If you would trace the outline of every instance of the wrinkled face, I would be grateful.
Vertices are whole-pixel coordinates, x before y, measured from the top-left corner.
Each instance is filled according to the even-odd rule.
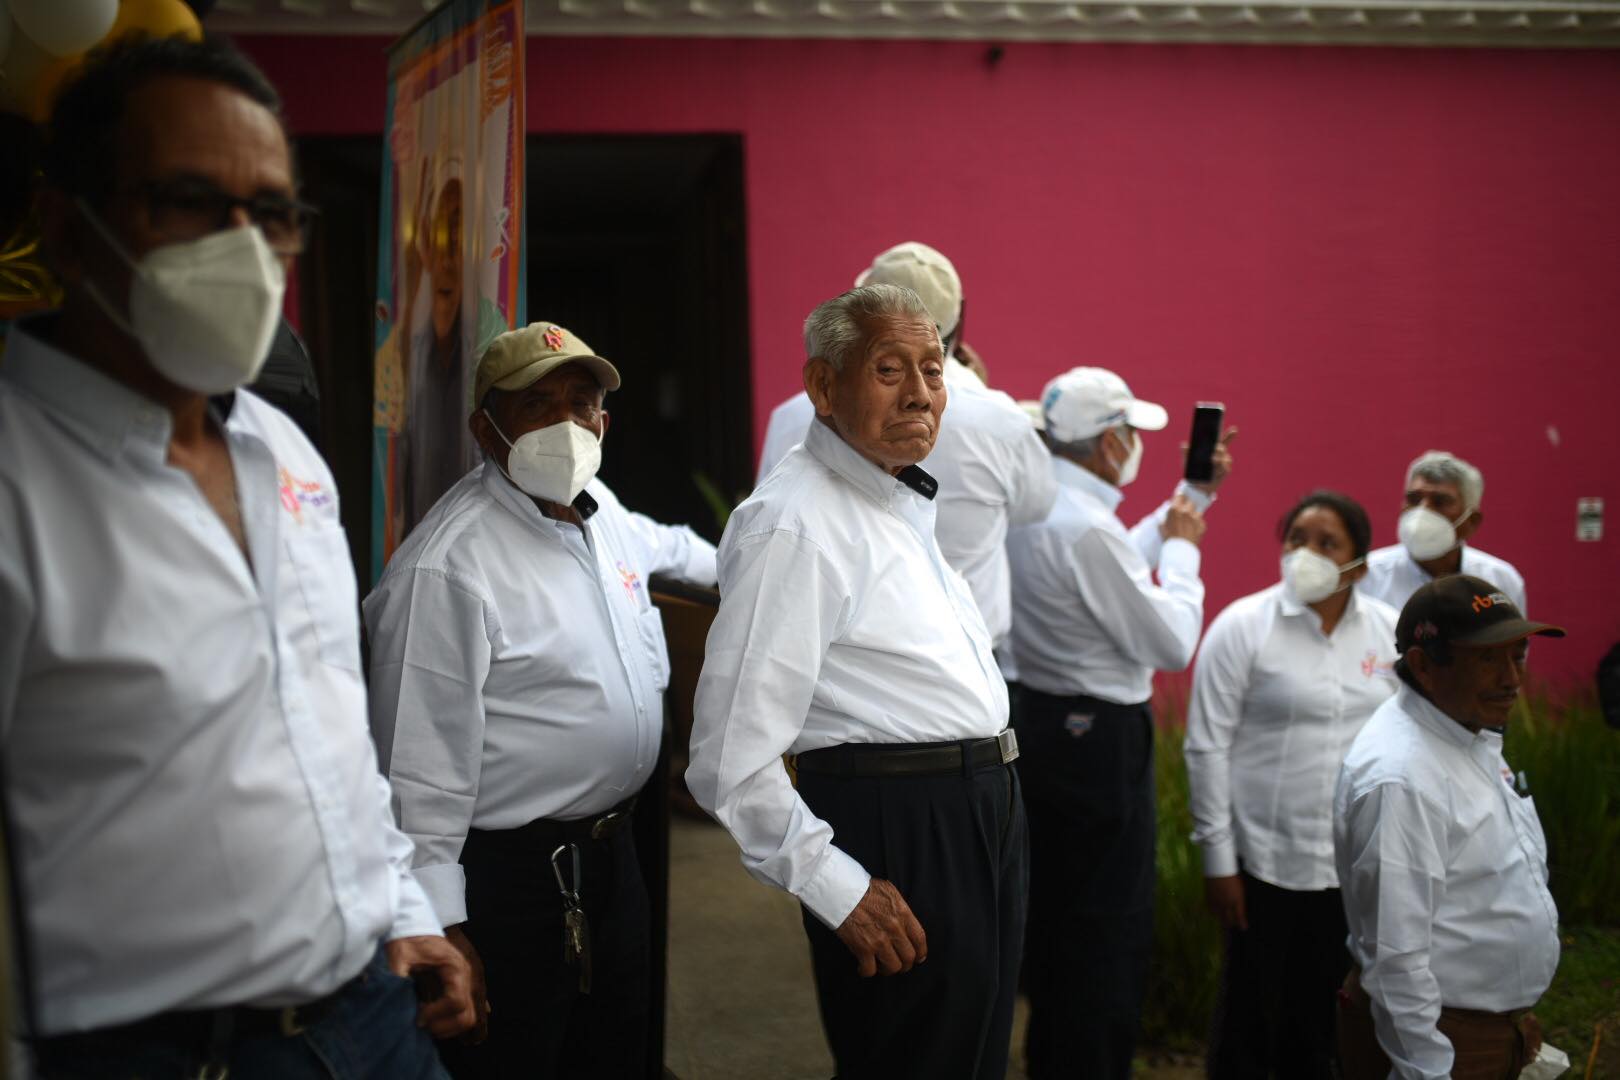
[[[489,418],[480,408],[471,415],[469,426],[484,452],[505,466],[510,452],[507,441],[514,443],[524,434],[565,421],[572,421],[602,439],[608,427],[609,415],[603,407],[606,392],[592,373],[580,364],[570,363],[556,369],[527,387],[515,391],[496,392],[489,413],[499,426],[499,434],[491,427]]]
[[[1444,666],[1427,663],[1413,665],[1418,680],[1441,711],[1471,728],[1503,726],[1520,694],[1528,645],[1526,639],[1501,645],[1453,649],[1454,663]]]
[[[804,385],[817,411],[852,448],[891,474],[921,461],[933,450],[947,398],[943,370],[944,356],[936,327],[931,320],[888,316],[871,321],[862,353],[847,360],[842,371],[836,371],[823,359],[813,359],[806,368]]]
[[[1309,506],[1296,515],[1290,525],[1285,537],[1283,550],[1285,555],[1303,546],[1342,566],[1356,558],[1353,542],[1338,513],[1326,505]],[[1352,581],[1359,579],[1367,571],[1364,565],[1348,572]]]
[[[428,268],[432,293],[431,299],[432,321],[435,337],[442,342],[450,336],[460,307],[462,288],[462,188],[460,179],[450,179],[439,193],[434,209],[429,246]]]
[[[1403,510],[1422,506],[1452,521],[1459,540],[1464,540],[1473,533],[1478,523],[1478,514],[1470,514],[1466,520],[1457,520],[1467,508],[1456,484],[1436,482],[1415,476],[1408,485],[1404,498]]]

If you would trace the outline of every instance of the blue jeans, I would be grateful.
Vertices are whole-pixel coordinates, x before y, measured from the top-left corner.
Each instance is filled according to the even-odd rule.
[[[447,1080],[429,1035],[414,1022],[418,1005],[412,981],[391,974],[381,947],[359,976],[337,992],[331,1008],[297,1036],[263,1035],[232,1042],[227,1059],[229,1080]],[[139,1077],[143,1080],[195,1080],[209,1063],[209,1048],[203,1039],[193,1045],[132,1034],[127,1028],[112,1028],[40,1041],[37,1050],[37,1074],[45,1080],[108,1080]]]

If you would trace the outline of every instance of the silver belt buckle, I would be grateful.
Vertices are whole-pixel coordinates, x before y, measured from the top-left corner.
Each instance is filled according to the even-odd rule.
[[[1019,756],[1016,733],[1009,727],[998,734],[996,738],[1001,757],[1001,763],[1005,765],[1015,761]]]

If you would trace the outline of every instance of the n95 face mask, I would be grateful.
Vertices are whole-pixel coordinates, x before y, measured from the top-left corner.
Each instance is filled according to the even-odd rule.
[[[505,473],[514,485],[529,495],[562,505],[570,505],[599,470],[601,459],[601,443],[593,432],[569,420],[525,433],[515,441],[508,440],[486,409],[485,415],[510,450]]]
[[[1425,506],[1414,506],[1402,512],[1398,524],[1398,538],[1414,560],[1421,562],[1442,557],[1459,545],[1453,521]],[[1464,520],[1472,513],[1471,509],[1465,511],[1458,521]]]
[[[1137,478],[1144,453],[1144,445],[1140,432],[1133,429],[1131,433],[1133,441],[1131,449],[1127,457],[1120,467],[1119,475],[1116,481],[1116,486],[1122,488],[1133,482]]]
[[[1358,559],[1342,566],[1325,556],[1306,547],[1299,547],[1284,555],[1281,560],[1281,576],[1286,590],[1299,603],[1308,605],[1325,599],[1350,586],[1340,584],[1342,572],[1359,567],[1365,560]]]
[[[221,394],[252,382],[263,365],[277,325],[285,286],[285,272],[257,226],[245,225],[153,249],[138,261],[131,258],[109,229],[81,200],[79,209],[132,271],[127,317],[119,311],[92,281],[85,282],[89,295],[115,324],[137,341],[156,370],[174,384],[201,394]]]

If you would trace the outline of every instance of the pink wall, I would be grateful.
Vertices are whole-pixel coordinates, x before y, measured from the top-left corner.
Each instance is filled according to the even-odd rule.
[[[1405,462],[1429,446],[1446,447],[1480,464],[1488,481],[1480,546],[1511,560],[1525,573],[1534,614],[1567,623],[1573,638],[1534,650],[1541,674],[1583,678],[1620,632],[1619,521],[1601,543],[1574,543],[1575,498],[1598,495],[1620,516],[1620,425],[1612,418],[1620,385],[1611,365],[1620,303],[1620,55],[1607,51],[1477,51],[1169,46],[1009,45],[999,66],[986,66],[983,45],[955,43],[531,38],[528,65],[530,130],[550,132],[741,132],[745,135],[757,441],[770,406],[797,388],[800,321],[813,304],[843,288],[876,250],[907,238],[944,248],[964,274],[968,338],[988,360],[994,384],[1029,398],[1052,373],[1081,362],[1112,367],[1175,415],[1174,430],[1153,440],[1124,513],[1141,514],[1173,483],[1182,419],[1196,399],[1224,399],[1238,428],[1238,469],[1212,518],[1205,551],[1209,612],[1276,579],[1275,517],[1303,489],[1330,484],[1361,498],[1373,514],[1377,543],[1391,543]],[[378,132],[384,104],[382,39],[259,38],[247,43],[285,93],[298,132]]]

